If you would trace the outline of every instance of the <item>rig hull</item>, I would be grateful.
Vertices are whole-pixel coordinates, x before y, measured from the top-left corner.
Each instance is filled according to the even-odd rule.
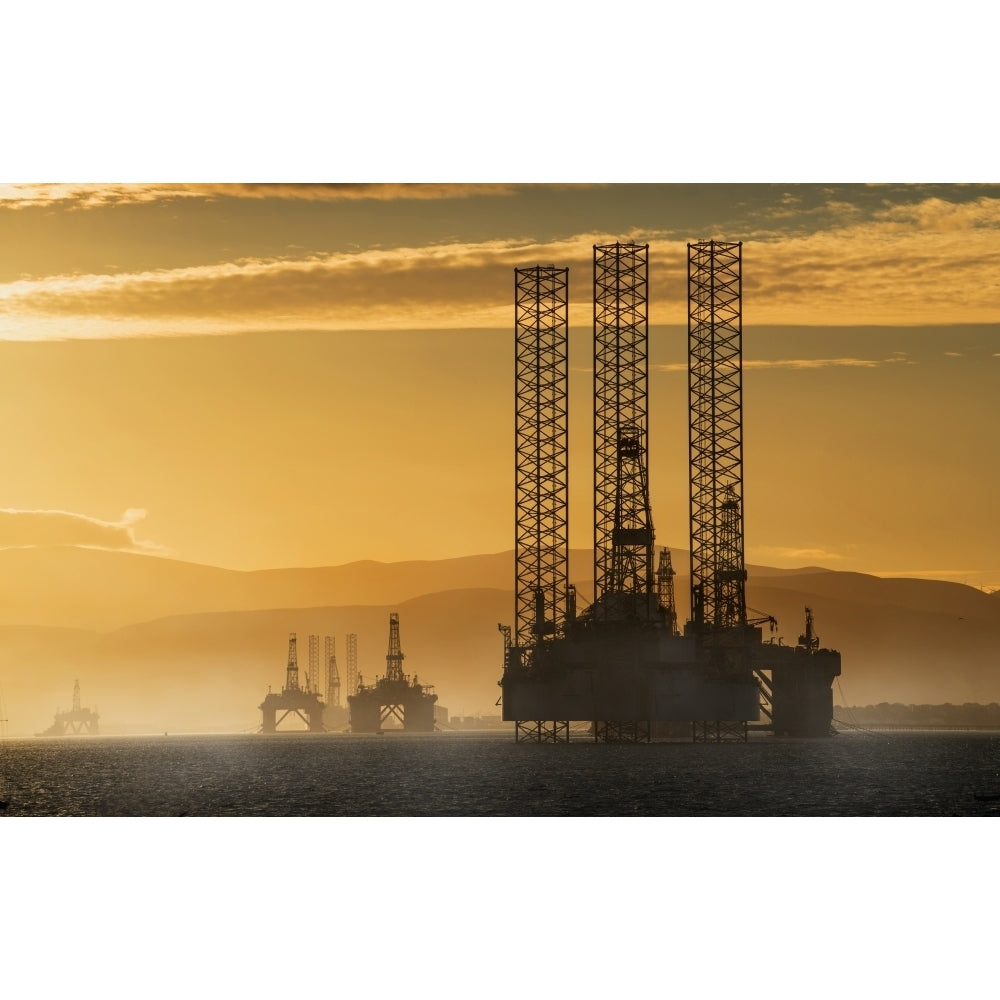
[[[770,672],[771,721],[769,727],[776,735],[795,737],[822,737],[832,734],[833,702],[832,684],[841,672],[841,657],[838,651],[826,649],[808,650],[801,647],[763,646],[758,661],[758,669],[762,672]]]
[[[348,696],[349,710],[349,730],[353,733],[375,733],[381,731],[386,722],[407,732],[435,732],[434,709],[438,696],[427,690],[425,686],[405,679],[395,680],[380,678],[373,686],[360,688],[357,694]]]
[[[811,652],[761,643],[760,629],[750,627],[707,641],[691,636],[674,636],[661,629],[613,627],[579,635],[553,639],[526,650],[512,647],[502,681],[503,721],[552,720],[601,724],[609,721],[642,725],[647,732],[663,731],[666,723],[676,732],[678,723],[694,726],[709,721],[749,724],[787,736],[829,736],[832,722],[832,679],[840,673],[840,653],[826,650]]]
[[[526,670],[508,670],[503,681],[503,720],[550,719],[577,721],[681,722],[706,719],[755,720],[759,717],[758,690],[750,668],[726,676],[709,674],[697,659],[697,645],[693,640],[642,632],[604,637],[596,641],[555,640]]]

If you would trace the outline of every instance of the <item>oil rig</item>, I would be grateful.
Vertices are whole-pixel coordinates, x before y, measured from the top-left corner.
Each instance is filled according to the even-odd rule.
[[[264,715],[260,732],[267,734],[278,733],[278,726],[290,715],[294,715],[305,723],[309,732],[324,732],[323,715],[325,706],[318,693],[308,679],[304,687],[300,687],[297,657],[297,641],[295,632],[289,636],[286,681],[280,693],[269,692],[259,707]]]
[[[420,684],[416,675],[411,678],[403,673],[402,663],[405,655],[401,651],[398,613],[392,612],[389,619],[389,638],[385,676],[377,678],[373,685],[365,685],[359,675],[355,692],[347,696],[351,733],[378,733],[386,731],[383,727],[401,729],[406,732],[434,732],[434,706],[437,700],[431,686]]]
[[[80,686],[79,680],[75,680],[73,691],[72,709],[65,712],[59,711],[55,716],[53,724],[37,736],[98,735],[98,722],[99,716],[95,710],[81,707]]]
[[[763,626],[777,627],[773,616],[748,613],[744,556],[742,444],[742,243],[711,241],[688,244],[688,371],[690,494],[691,618],[679,632],[669,550],[663,549],[654,572],[654,532],[647,477],[648,435],[648,245],[622,243],[594,247],[594,601],[578,613],[576,589],[568,580],[568,268],[541,266],[515,269],[515,627],[504,626],[504,664],[500,682],[503,720],[514,722],[517,741],[568,742],[571,723],[587,723],[595,741],[634,742],[684,734],[697,741],[746,741],[751,727],[784,736],[829,736],[832,731],[832,681],[841,671],[840,652],[819,647],[808,608],[805,629],[796,648],[763,641]]]

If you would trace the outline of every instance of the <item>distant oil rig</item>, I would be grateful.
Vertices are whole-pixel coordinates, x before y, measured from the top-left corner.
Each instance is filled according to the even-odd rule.
[[[290,633],[288,645],[288,654],[285,684],[280,693],[269,692],[259,707],[263,714],[261,732],[268,734],[276,733],[281,722],[291,715],[296,717],[306,724],[309,732],[324,732],[323,717],[324,705],[317,690],[313,689],[308,677],[304,686],[300,685],[297,657],[297,638],[295,633]]]
[[[432,686],[420,684],[416,675],[411,678],[403,673],[402,664],[404,656],[401,651],[398,613],[391,613],[389,621],[389,644],[386,659],[386,674],[371,685],[365,685],[359,676],[357,692],[348,696],[350,711],[350,732],[355,733],[377,733],[389,728],[398,728],[408,732],[431,732],[435,731],[434,708],[437,698]]]
[[[622,243],[594,247],[594,601],[578,614],[576,589],[568,578],[568,268],[541,266],[515,269],[515,627],[499,625],[503,635],[502,718],[514,722],[517,741],[568,742],[571,722],[587,723],[595,741],[635,742],[688,733],[696,741],[746,741],[751,727],[784,736],[819,737],[832,734],[832,680],[841,673],[840,653],[819,647],[811,609],[806,608],[806,627],[795,648],[763,641],[763,626],[777,627],[774,617],[747,609],[743,522],[742,419],[742,243],[711,241],[688,244],[688,342],[691,619],[678,631],[670,550],[662,550],[654,573],[654,533],[647,478],[648,434],[648,245]]]
[[[296,633],[290,633],[285,684],[280,692],[269,692],[259,707],[262,712],[261,733],[275,734],[287,719],[298,719],[311,734],[340,730],[355,733],[379,733],[391,728],[411,732],[430,732],[435,730],[434,708],[437,698],[431,686],[420,684],[416,676],[411,679],[403,673],[398,613],[391,613],[389,625],[389,644],[386,674],[371,685],[365,685],[357,667],[357,634],[347,635],[347,709],[341,706],[341,684],[336,658],[334,637],[326,636],[324,642],[324,658],[326,665],[326,701],[319,695],[319,636],[309,635],[309,670],[304,682],[300,684]]]
[[[47,737],[55,736],[60,737],[70,735],[97,735],[99,716],[95,710],[81,707],[80,684],[78,679],[74,683],[72,706],[70,711],[57,711],[53,724],[46,730],[35,735]]]

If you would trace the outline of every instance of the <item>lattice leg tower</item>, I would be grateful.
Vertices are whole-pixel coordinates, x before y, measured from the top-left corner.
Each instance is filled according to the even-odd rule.
[[[691,569],[692,618],[696,626],[721,629],[742,625],[746,622],[744,543],[743,535],[742,406],[742,326],[741,243],[708,242],[689,245],[689,353]]]
[[[514,645],[518,664],[525,669],[537,668],[539,654],[546,638],[562,630],[568,609],[568,269],[545,266],[515,269],[515,606]],[[557,740],[560,723],[517,721],[517,739]]]

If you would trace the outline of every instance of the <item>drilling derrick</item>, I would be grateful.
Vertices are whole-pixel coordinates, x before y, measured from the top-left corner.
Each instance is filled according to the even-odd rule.
[[[657,591],[659,606],[666,618],[666,622],[672,635],[678,636],[677,617],[674,582],[675,572],[672,566],[671,554],[669,549],[663,548],[660,553],[657,571]]]
[[[653,531],[646,472],[648,405],[647,295],[648,245],[618,244],[594,247],[594,325],[595,553],[593,617],[603,621],[654,621],[657,613],[653,590]]]
[[[305,688],[300,687],[297,657],[297,638],[295,633],[291,633],[289,638],[285,685],[280,693],[269,692],[259,707],[263,714],[261,732],[271,734],[278,731],[278,726],[290,715],[296,716],[305,724],[309,732],[322,732],[324,728],[322,723],[324,705],[317,691],[310,689],[308,682]]]
[[[392,683],[404,681],[402,666],[404,656],[401,649],[398,614],[394,613],[390,615],[390,626],[389,645],[386,660],[386,670],[385,679]]]
[[[404,656],[401,650],[398,613],[391,613],[390,618],[390,631],[385,674],[369,686],[359,683],[357,693],[348,696],[350,731],[354,733],[379,733],[389,729],[401,729],[408,732],[434,732],[434,705],[438,698],[431,686],[419,684],[416,674],[412,679],[403,673],[402,665]]]
[[[297,638],[295,633],[291,633],[289,639],[287,664],[286,673],[286,682],[283,691],[296,692],[300,690],[298,676],[297,651]]]

